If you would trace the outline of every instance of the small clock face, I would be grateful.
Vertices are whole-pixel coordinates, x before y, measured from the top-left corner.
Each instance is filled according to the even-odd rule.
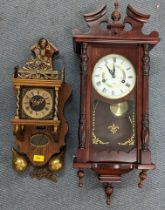
[[[22,103],[23,110],[27,116],[32,117],[30,118],[40,119],[46,117],[52,111],[53,105],[53,100],[51,94],[46,90],[38,88],[33,88],[35,89],[28,90],[25,94],[23,98]]]
[[[115,54],[111,54],[101,58],[96,64],[93,71],[92,78],[92,83],[95,90],[102,96],[109,99],[119,99],[129,94],[133,89],[135,85],[136,81],[136,77],[135,70],[133,66],[129,60],[125,57],[120,55]]]

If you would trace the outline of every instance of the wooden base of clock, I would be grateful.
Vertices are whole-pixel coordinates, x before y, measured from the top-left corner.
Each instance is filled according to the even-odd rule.
[[[62,169],[64,165],[65,143],[65,137],[68,131],[68,124],[64,116],[64,107],[71,94],[71,89],[70,85],[64,82],[64,69],[61,70],[61,74],[54,70],[52,64],[52,56],[59,50],[44,38],[43,37],[39,42],[32,47],[32,52],[34,53],[34,57],[30,58],[23,67],[16,67],[13,79],[13,83],[16,94],[16,114],[14,119],[12,119],[13,131],[16,138],[16,145],[18,149],[13,149],[13,167],[16,171],[21,172],[25,171],[29,163],[33,166],[34,170],[30,173],[31,177],[40,179],[43,178],[48,178],[54,181],[56,181],[55,173]]]
[[[76,157],[74,160],[73,167],[75,168],[79,168],[77,175],[79,178],[79,187],[82,187],[83,185],[83,179],[85,175],[84,169],[90,169],[95,172],[98,176],[99,181],[104,184],[105,184],[105,191],[107,198],[106,202],[108,206],[109,204],[110,206],[110,196],[112,195],[113,191],[112,183],[116,183],[121,182],[121,179],[122,175],[131,171],[134,169],[138,169],[142,171],[139,175],[139,179],[140,179],[138,186],[140,188],[142,188],[144,185],[144,181],[146,180],[148,171],[151,170],[155,169],[155,165],[153,164],[148,164],[141,165],[141,164],[117,163],[100,163],[96,162],[88,163],[83,163],[77,162],[77,161]]]
[[[79,147],[74,158],[73,167],[78,169],[77,175],[79,178],[79,186],[83,187],[83,179],[85,175],[84,169],[90,169],[95,172],[98,176],[99,181],[105,185],[105,190],[108,206],[110,203],[110,197],[113,192],[112,184],[116,182],[120,182],[122,175],[136,169],[140,170],[139,178],[140,180],[138,186],[143,187],[148,171],[154,169],[155,167],[151,160],[151,153],[149,149],[149,81],[150,59],[149,52],[160,40],[158,32],[154,31],[147,35],[143,34],[142,30],[144,25],[150,17],[137,11],[129,5],[127,7],[126,16],[123,23],[120,22],[121,16],[118,2],[116,1],[114,10],[111,16],[112,20],[107,17],[105,5],[95,12],[84,15],[84,19],[89,27],[89,32],[84,34],[77,29],[73,30],[73,40],[75,52],[81,57],[81,65],[80,108],[79,135]],[[126,30],[126,24],[130,25],[130,30]],[[101,28],[102,24],[108,28]],[[132,90],[128,89],[132,86]]]

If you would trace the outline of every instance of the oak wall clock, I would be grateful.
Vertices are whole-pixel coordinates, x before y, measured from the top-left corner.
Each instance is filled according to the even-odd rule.
[[[68,129],[68,125],[64,117],[63,112],[64,106],[71,93],[71,89],[70,85],[64,82],[64,69],[58,71],[53,69],[52,60],[53,56],[58,53],[58,49],[45,38],[41,38],[38,43],[32,46],[31,50],[34,56],[28,59],[25,65],[21,67],[15,67],[15,71],[13,77],[13,83],[16,94],[16,114],[12,122],[14,133],[16,137],[16,144],[18,149],[13,148],[13,166],[16,171],[20,172],[24,172],[30,162],[34,167],[32,172],[30,173],[32,177],[41,178],[45,177],[54,180],[56,178],[53,173],[59,171],[64,166],[65,139]]]
[[[129,5],[127,7],[127,15],[122,23],[120,22],[121,16],[118,2],[115,2],[115,9],[112,14],[112,21],[107,17],[106,10],[106,6],[93,13],[85,14],[84,18],[90,29],[87,34],[82,34],[78,29],[74,30],[73,40],[75,52],[81,56],[81,76],[80,107],[79,138],[79,145],[74,162],[74,168],[78,168],[79,186],[83,186],[84,169],[88,168],[94,171],[98,176],[100,182],[105,184],[105,191],[107,198],[107,204],[110,205],[110,197],[113,191],[112,183],[121,181],[121,175],[136,169],[141,170],[139,177],[140,177],[139,187],[143,187],[147,175],[147,171],[156,168],[151,159],[151,153],[149,147],[149,129],[148,88],[149,80],[150,60],[149,51],[160,41],[158,32],[153,32],[146,36],[142,32],[143,25],[147,22],[150,16],[139,13],[134,8]],[[130,29],[126,30],[127,23],[130,25]]]

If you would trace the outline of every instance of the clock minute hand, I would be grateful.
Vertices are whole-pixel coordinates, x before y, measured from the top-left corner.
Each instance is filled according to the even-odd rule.
[[[115,74],[116,68],[115,67],[115,63],[113,61],[113,70],[112,74],[113,78],[115,78]]]
[[[109,68],[107,64],[106,65],[106,66],[110,74],[113,76],[113,71]]]

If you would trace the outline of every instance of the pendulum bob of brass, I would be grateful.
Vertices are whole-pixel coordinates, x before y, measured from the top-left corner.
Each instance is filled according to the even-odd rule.
[[[49,162],[48,167],[51,172],[57,172],[61,170],[63,168],[64,164],[64,152],[61,152],[61,153],[52,157]]]
[[[128,110],[128,103],[126,102],[123,102],[119,103],[110,105],[110,109],[113,114],[118,117],[123,116]]]
[[[13,147],[12,151],[13,157],[12,161],[12,165],[13,167],[16,172],[21,172],[25,171],[28,166],[28,162],[27,158],[23,155],[20,155]]]

